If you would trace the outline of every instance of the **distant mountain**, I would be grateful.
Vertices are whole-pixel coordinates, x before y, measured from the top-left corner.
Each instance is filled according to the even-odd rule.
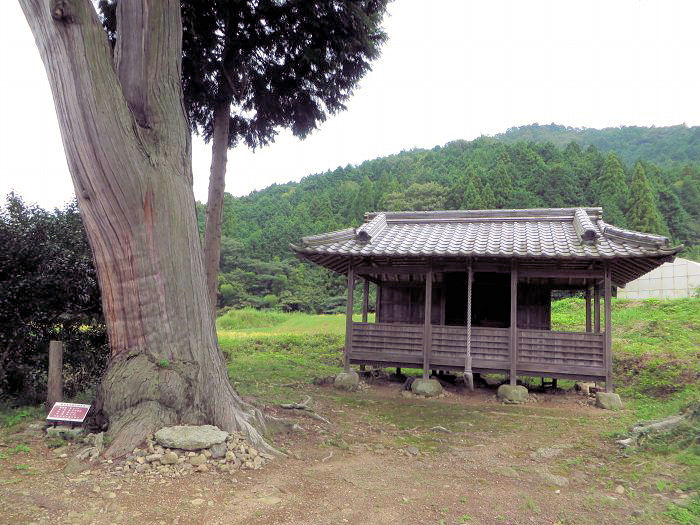
[[[625,163],[629,164],[642,159],[662,165],[669,163],[677,163],[700,162],[700,127],[681,125],[662,127],[625,126],[600,129],[586,128],[577,128],[554,124],[544,125],[532,124],[527,126],[514,127],[494,137],[498,140],[511,143],[520,141],[531,142],[551,142],[556,145],[563,146],[573,141],[584,147],[592,145],[604,152],[615,151]]]

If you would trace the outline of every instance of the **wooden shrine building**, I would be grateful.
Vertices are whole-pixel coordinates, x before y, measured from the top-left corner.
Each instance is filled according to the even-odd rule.
[[[607,390],[612,392],[611,325],[611,287],[620,287],[672,259],[682,248],[669,246],[668,238],[626,230],[604,223],[601,208],[544,209],[369,213],[363,226],[303,238],[301,246],[291,246],[299,257],[348,276],[348,292],[345,367],[355,364],[388,367],[423,368],[425,378],[431,369],[463,370],[471,382],[472,373],[507,373],[513,385],[518,375],[605,381]],[[583,290],[586,298],[586,332],[555,331],[551,329],[551,296],[556,290]],[[358,277],[364,281],[363,322],[352,322],[353,292]],[[367,322],[369,282],[377,285],[376,322]],[[603,316],[600,305],[601,294],[604,300]]]

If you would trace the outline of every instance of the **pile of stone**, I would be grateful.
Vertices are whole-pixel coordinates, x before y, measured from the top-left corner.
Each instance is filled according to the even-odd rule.
[[[180,426],[163,428],[153,435],[148,436],[144,448],[135,448],[123,464],[115,465],[112,470],[117,474],[137,473],[163,475],[178,477],[194,472],[204,473],[211,472],[233,473],[239,470],[256,470],[262,468],[265,463],[272,459],[270,455],[257,450],[246,442],[244,434],[238,432],[228,433],[210,425],[202,426]]]

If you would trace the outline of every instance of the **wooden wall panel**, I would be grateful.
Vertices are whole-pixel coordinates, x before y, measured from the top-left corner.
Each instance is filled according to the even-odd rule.
[[[537,284],[519,282],[517,294],[517,322],[518,328],[531,329],[549,330],[551,326],[551,291],[549,287]]]
[[[424,283],[415,282],[415,286],[394,286],[386,283],[382,284],[380,296],[380,317],[378,323],[402,323],[423,324],[424,320],[425,300],[425,287]],[[441,324],[443,300],[442,302],[443,286],[434,283],[432,297],[431,324]]]

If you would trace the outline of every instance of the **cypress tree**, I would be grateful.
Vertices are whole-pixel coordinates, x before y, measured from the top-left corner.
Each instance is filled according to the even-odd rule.
[[[481,186],[479,181],[474,173],[472,173],[467,180],[460,207],[462,209],[483,209],[484,205],[481,193]]]
[[[651,185],[647,177],[643,166],[640,161],[636,163],[630,187],[627,221],[630,228],[642,232],[663,234],[667,230],[656,204]]]
[[[494,196],[494,208],[506,208],[513,190],[513,179],[509,173],[506,165],[501,157],[496,165],[489,180],[492,185],[492,192]]]
[[[688,213],[683,207],[678,197],[672,189],[666,187],[659,190],[659,209],[668,226],[671,237],[675,240],[687,245],[697,244],[700,236],[692,227],[692,219]]]
[[[595,185],[595,191],[598,203],[603,207],[606,221],[612,224],[620,226],[625,226],[627,221],[625,219],[624,210],[629,199],[624,170],[621,162],[615,153],[610,153],[605,161],[602,172]]]
[[[481,194],[482,209],[492,209],[496,208],[496,198],[492,189],[490,183],[486,183],[483,190]]]

